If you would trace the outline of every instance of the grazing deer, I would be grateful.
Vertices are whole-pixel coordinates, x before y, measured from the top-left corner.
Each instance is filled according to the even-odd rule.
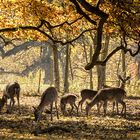
[[[0,112],[5,104],[6,103],[7,105],[7,100],[10,99],[10,104],[7,110],[7,113],[11,113],[15,103],[14,97],[16,96],[17,98],[19,111],[20,114],[20,104],[19,100],[20,92],[20,86],[17,82],[13,82],[15,83],[8,84],[6,87],[5,91],[4,91],[2,99],[0,101]]]
[[[106,88],[99,90],[97,94],[92,100],[91,102],[87,103],[86,108],[86,115],[88,116],[90,109],[96,104],[102,101],[103,101],[104,115],[106,115],[107,103],[107,101],[114,101],[121,104],[123,107],[121,113],[122,115],[123,111],[125,116],[126,114],[126,105],[124,101],[122,100],[126,97],[126,93],[124,89],[120,88]]]
[[[71,108],[70,114],[72,117],[72,112],[74,108],[75,107],[77,111],[77,117],[78,115],[78,106],[77,108],[75,101],[76,103],[77,96],[73,94],[67,94],[63,96],[62,95],[60,102],[61,112],[62,110],[63,116],[66,112],[66,105],[69,104],[70,104]]]
[[[80,92],[81,94],[81,99],[78,104],[78,109],[79,111],[79,106],[81,106],[81,113],[82,111],[82,106],[83,104],[87,99],[92,100],[93,98],[97,93],[97,91],[89,89],[84,89]],[[99,109],[98,105],[97,103],[97,108],[99,113],[99,110],[98,107]]]
[[[81,92],[81,99],[78,104],[78,109],[79,111],[79,106],[81,106],[81,113],[82,111],[82,106],[84,102],[88,99],[88,100],[92,100],[95,95],[96,95],[98,91],[89,89],[83,89]],[[102,102],[99,106],[99,103],[97,103],[97,107],[98,113],[100,113],[100,109],[102,105]],[[107,85],[103,85],[102,88],[108,88],[108,86]]]
[[[45,106],[50,105],[51,117],[51,122],[53,119],[52,115],[53,103],[55,103],[55,106],[57,114],[57,118],[59,119],[58,110],[57,106],[57,102],[58,94],[55,88],[54,87],[50,87],[48,88],[43,92],[40,103],[37,108],[33,107],[34,108],[34,112],[35,120],[36,121],[40,120],[41,116],[42,113],[45,107]]]
[[[126,81],[127,81],[132,77],[128,76],[126,78],[122,78],[119,74],[118,76],[118,80],[119,78],[121,80],[121,84],[120,84],[119,88],[124,89],[125,89]],[[113,104],[113,113],[114,115],[115,104],[117,109],[117,114],[119,114],[118,104],[119,103],[114,101]],[[107,85],[105,85],[103,84],[103,88],[115,88]]]

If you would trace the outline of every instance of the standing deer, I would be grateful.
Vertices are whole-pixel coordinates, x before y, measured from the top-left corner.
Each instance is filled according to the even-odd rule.
[[[125,89],[126,81],[127,81],[132,77],[128,76],[126,78],[122,78],[119,74],[118,76],[118,80],[119,78],[121,80],[121,84],[120,84],[119,88],[124,89]],[[114,115],[115,104],[117,109],[117,114],[119,114],[118,103],[119,102],[114,101],[113,104],[113,113]],[[115,88],[107,85],[106,85],[103,84],[103,87],[106,88]]]
[[[112,88],[106,88],[99,90],[97,94],[91,101],[92,102],[87,103],[86,108],[86,115],[88,116],[90,109],[96,104],[102,101],[103,101],[104,115],[106,115],[107,106],[107,102],[110,101],[117,102],[115,103],[120,103],[123,107],[121,113],[122,115],[123,111],[125,116],[126,116],[126,105],[124,101],[123,101],[126,96],[126,93],[124,89],[120,88],[115,88],[116,87]]]
[[[128,76],[126,78],[122,78],[119,74],[118,77],[121,81],[121,83],[119,87],[119,88],[124,89],[125,89],[126,82],[132,77]],[[115,103],[116,103],[117,113],[118,115],[119,111],[118,106],[118,102],[114,102],[113,103],[113,112],[114,114]]]
[[[75,101],[76,103],[77,96],[73,94],[67,94],[63,96],[62,95],[60,102],[61,112],[62,110],[63,116],[66,112],[66,105],[69,104],[70,104],[71,108],[70,114],[72,117],[72,112],[74,108],[75,107],[77,111],[77,117],[78,115],[78,106],[77,108]]]
[[[55,88],[54,87],[50,87],[48,88],[43,92],[40,103],[37,108],[33,107],[34,109],[34,111],[35,121],[39,121],[41,117],[41,115],[44,110],[45,106],[46,106],[50,105],[51,117],[51,122],[53,119],[52,115],[53,103],[55,103],[55,106],[57,114],[57,118],[59,119],[58,110],[57,106],[57,102],[58,94]]]
[[[20,112],[20,104],[19,100],[20,92],[20,86],[17,82],[13,82],[15,83],[8,84],[6,87],[5,91],[4,91],[2,99],[0,101],[0,112],[5,104],[6,103],[7,105],[7,100],[10,99],[10,103],[8,109],[7,108],[7,113],[11,113],[15,103],[14,97],[16,96],[18,102],[19,114]]]

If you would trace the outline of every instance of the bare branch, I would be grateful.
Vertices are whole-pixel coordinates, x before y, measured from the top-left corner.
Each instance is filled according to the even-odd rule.
[[[94,14],[95,14],[100,17],[106,19],[108,18],[108,14],[107,14],[102,11],[97,7],[95,7],[91,5],[87,2],[84,0],[78,0],[79,3],[88,11]],[[77,0],[73,0],[75,1]]]
[[[103,30],[103,26],[106,21],[106,19],[101,19],[99,22],[99,24],[97,30],[97,48],[96,46],[95,51],[92,57],[91,62],[86,65],[85,68],[87,70],[89,70],[94,67],[94,64],[95,66],[97,62],[96,62],[99,56],[102,46],[102,38]]]
[[[79,4],[80,3],[85,9],[86,10],[100,17],[101,18],[98,25],[97,32],[97,46],[93,55],[90,63],[88,63],[85,67],[86,70],[89,70],[95,66],[93,65],[95,65],[100,53],[102,46],[102,38],[103,26],[107,19],[109,15],[105,13],[98,8],[98,7],[99,6],[95,7],[91,5],[87,2],[84,0],[78,0],[78,3],[77,0],[69,0],[76,6],[77,12],[85,17],[86,17],[85,13],[85,11],[83,15],[83,12],[80,7]],[[88,21],[92,23],[90,19],[87,19]]]
[[[56,25],[51,25],[48,21],[44,20],[41,20],[41,24],[43,27],[43,24],[47,25],[46,24],[48,25],[46,27],[50,29],[57,28],[57,27],[61,27],[65,24],[70,25],[74,24],[74,23],[83,18],[83,16],[80,16],[80,17],[71,22],[66,21],[60,24]],[[37,26],[40,28],[42,26]]]
[[[133,57],[137,55],[140,51],[140,40],[138,43],[138,47],[137,51],[133,53],[134,52],[130,49],[125,48],[124,46],[120,46],[115,49],[102,61],[96,61],[95,65],[106,65],[107,61],[117,52],[120,50],[123,50],[125,53],[125,55],[128,51],[129,53],[132,57]]]
[[[81,15],[82,15],[90,22],[95,25],[98,24],[88,16],[80,7],[77,1],[75,0],[70,0],[76,7],[77,12]]]

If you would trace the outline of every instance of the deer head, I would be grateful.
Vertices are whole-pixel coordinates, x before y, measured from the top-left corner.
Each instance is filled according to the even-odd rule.
[[[132,77],[130,76],[125,77],[127,78],[122,78],[121,74],[120,76],[119,74],[118,77],[121,81],[122,82],[120,86],[120,88],[123,88],[124,90],[126,82],[127,81]]]
[[[40,111],[35,107],[33,106],[34,111],[35,121],[39,121],[41,117],[41,111]]]

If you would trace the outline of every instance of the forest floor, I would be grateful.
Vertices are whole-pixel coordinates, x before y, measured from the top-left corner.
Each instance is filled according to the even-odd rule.
[[[60,118],[58,119],[56,118],[55,109],[53,113],[54,116],[53,121],[50,121],[50,115],[45,113],[42,114],[42,118],[40,122],[38,124],[34,122],[34,119],[33,110],[32,106],[36,106],[39,104],[40,98],[41,97],[35,96],[22,96],[21,99],[21,114],[18,113],[18,109],[17,106],[15,106],[12,114],[6,114],[5,111],[6,111],[4,107],[3,111],[0,115],[0,140],[35,140],[62,140],[60,139],[69,140],[74,140],[79,139],[83,140],[90,139],[99,140],[104,139],[109,140],[113,139],[128,140],[139,140],[140,138],[140,98],[130,98],[125,100],[127,105],[127,113],[126,118],[124,118],[119,115],[112,115],[111,112],[112,108],[112,104],[109,105],[108,113],[106,117],[104,117],[102,111],[100,115],[97,112],[96,106],[91,110],[90,115],[88,118],[85,116],[85,112],[81,113],[80,113],[78,118],[76,115],[76,110],[73,114],[73,117],[69,117],[67,116],[65,117],[60,114]],[[60,131],[58,130],[48,134],[39,134],[38,136],[34,136],[33,131],[39,128],[43,129],[52,126],[56,126],[60,126],[64,128],[66,128],[71,131],[70,132],[66,132]]]

